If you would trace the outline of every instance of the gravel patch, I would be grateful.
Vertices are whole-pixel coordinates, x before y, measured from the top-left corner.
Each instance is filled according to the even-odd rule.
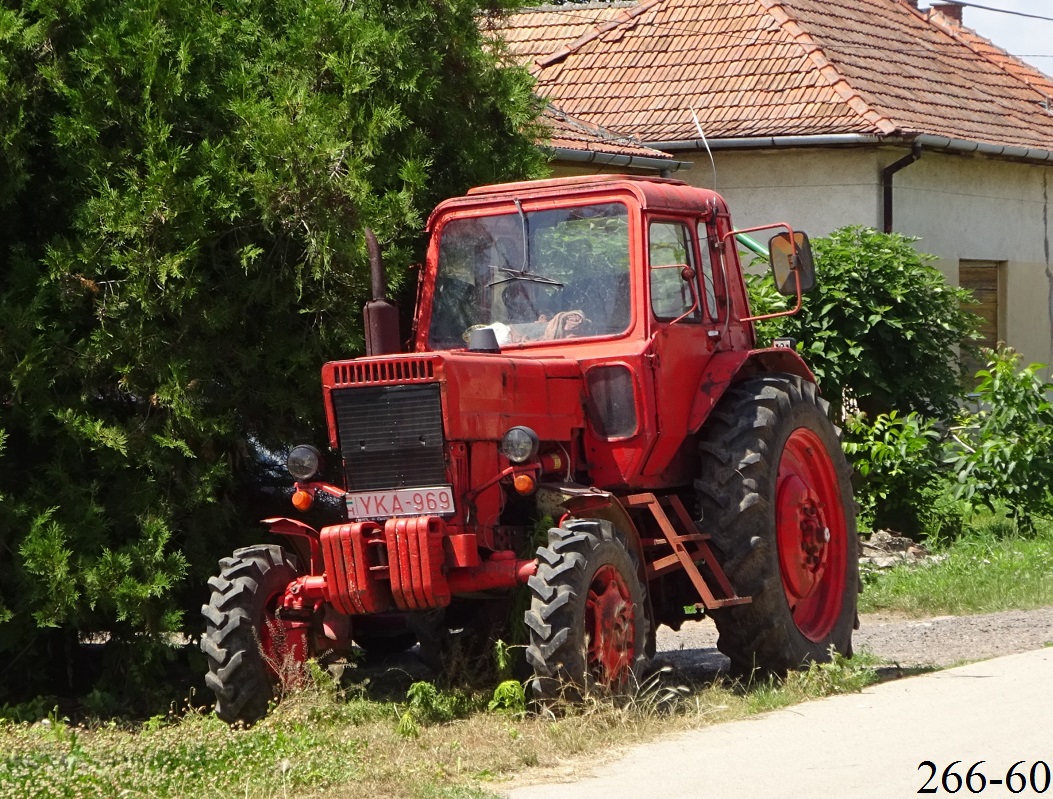
[[[1037,649],[1053,643],[1053,606],[1027,611],[1017,610],[966,616],[947,616],[919,619],[876,614],[862,615],[860,629],[854,633],[853,642],[857,651],[868,651],[885,661],[905,667],[932,666],[942,667]],[[702,678],[727,669],[728,661],[716,648],[717,632],[714,624],[708,619],[685,622],[678,633],[661,626],[657,632],[658,659],[693,677]]]

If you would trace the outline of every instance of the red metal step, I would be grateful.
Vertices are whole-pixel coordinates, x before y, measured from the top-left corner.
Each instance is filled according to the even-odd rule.
[[[645,548],[669,547],[673,552],[648,563],[646,568],[648,580],[682,568],[687,574],[702,600],[701,605],[709,610],[750,603],[752,598],[738,596],[708,544],[709,535],[698,531],[693,521],[678,497],[674,495],[659,497],[651,493],[641,493],[622,497],[622,503],[627,509],[650,512],[663,535],[662,539],[644,539]],[[703,562],[717,584],[712,588],[698,568],[698,562]],[[672,517],[667,513],[667,509],[672,512]]]

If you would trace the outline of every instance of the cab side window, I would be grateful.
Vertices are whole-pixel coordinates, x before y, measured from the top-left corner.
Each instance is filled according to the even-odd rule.
[[[685,267],[690,269],[689,275],[694,275],[695,265],[690,230],[686,225],[676,222],[652,222],[649,229],[650,288],[652,311],[657,319],[665,321],[676,319],[688,314],[682,321],[699,321],[701,317],[699,305],[694,289],[694,277],[685,280]]]
[[[715,273],[714,260],[705,222],[698,224],[698,235],[702,261],[701,268],[704,297],[707,316],[711,321],[718,321],[721,316],[721,309],[718,303],[718,285],[719,275]]]

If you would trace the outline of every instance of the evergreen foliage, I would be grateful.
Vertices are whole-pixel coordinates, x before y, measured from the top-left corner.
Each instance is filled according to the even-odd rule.
[[[408,266],[418,257],[423,217],[436,201],[476,184],[530,176],[540,167],[530,78],[483,38],[477,25],[478,0],[358,0],[219,0],[207,4],[190,0],[0,0],[0,430],[0,661],[9,662],[0,685],[11,686],[35,658],[54,661],[78,632],[107,631],[120,641],[136,641],[135,655],[108,673],[118,685],[165,650],[158,642],[183,624],[181,609],[200,605],[204,579],[262,511],[250,501],[262,451],[319,431],[318,370],[325,359],[360,354],[360,311],[369,282],[363,226],[372,226],[385,247],[391,289],[412,295]],[[59,645],[42,633],[58,629]]]

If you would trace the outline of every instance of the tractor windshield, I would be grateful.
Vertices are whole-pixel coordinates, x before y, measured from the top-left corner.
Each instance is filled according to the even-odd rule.
[[[465,347],[471,328],[492,327],[501,346],[574,337],[611,335],[625,331],[629,324],[629,266],[628,213],[625,204],[611,203],[525,213],[517,203],[514,212],[494,216],[454,219],[442,227],[437,275],[428,344],[435,350]]]

